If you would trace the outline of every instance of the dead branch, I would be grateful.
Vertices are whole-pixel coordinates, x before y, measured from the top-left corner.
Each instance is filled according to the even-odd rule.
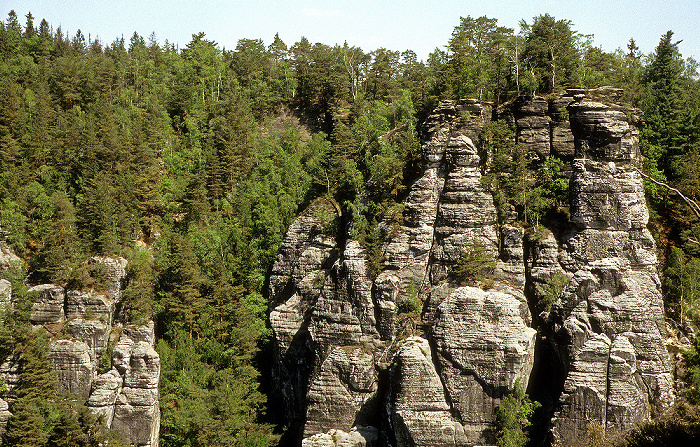
[[[665,183],[658,181],[647,175],[642,172],[638,169],[635,170],[643,177],[647,179],[656,185],[661,186],[676,194],[681,197],[681,199],[685,201],[697,217],[700,219],[700,205],[693,200],[687,197],[677,189],[670,186]]]

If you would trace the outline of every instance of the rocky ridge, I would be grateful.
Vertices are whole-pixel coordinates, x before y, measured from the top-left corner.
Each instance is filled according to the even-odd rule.
[[[652,237],[646,229],[648,218],[641,179],[637,171],[641,164],[635,127],[616,102],[620,92],[612,88],[592,91],[572,90],[558,97],[521,99],[497,111],[473,101],[443,102],[426,121],[422,130],[423,168],[404,201],[403,222],[382,222],[384,270],[374,278],[369,272],[363,246],[351,238],[346,216],[332,200],[318,199],[290,226],[269,276],[270,321],[273,331],[273,378],[281,419],[288,425],[287,444],[311,446],[362,445],[474,445],[494,442],[495,408],[517,383],[551,397],[544,409],[551,415],[550,438],[555,445],[585,437],[588,423],[597,422],[610,432],[624,431],[648,417],[651,405],[667,405],[674,399],[668,355],[665,346],[664,317]],[[535,160],[555,154],[571,164],[571,222],[562,222],[534,237],[525,235],[516,222],[499,222],[492,197],[479,181],[486,161],[475,144],[480,129],[493,115],[512,120]],[[493,286],[487,290],[458,284],[450,274],[469,242],[477,241],[497,258]],[[549,314],[540,314],[542,338],[538,341],[530,313],[539,289],[557,273],[569,281]],[[410,305],[422,300],[421,316]]]

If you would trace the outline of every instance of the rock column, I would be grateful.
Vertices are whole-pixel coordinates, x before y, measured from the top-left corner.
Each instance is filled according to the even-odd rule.
[[[669,405],[673,400],[671,366],[665,343],[664,312],[653,239],[646,227],[649,216],[640,172],[642,160],[638,145],[638,134],[622,107],[615,103],[622,94],[618,89],[604,88],[595,90],[573,92],[576,100],[568,106],[576,150],[570,187],[571,217],[576,227],[566,241],[562,264],[573,276],[553,307],[549,317],[555,348],[559,352],[565,375],[564,387],[552,425],[554,444],[561,445],[585,439],[589,423],[599,424],[609,433],[625,431],[648,417],[650,405]]]

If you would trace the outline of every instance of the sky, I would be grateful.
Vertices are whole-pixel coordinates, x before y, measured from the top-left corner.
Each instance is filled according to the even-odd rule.
[[[160,44],[167,40],[182,49],[196,32],[204,32],[207,39],[216,41],[222,48],[234,49],[239,38],[262,39],[268,46],[276,32],[289,47],[304,35],[309,41],[331,45],[347,43],[352,46],[359,46],[366,52],[382,47],[392,50],[413,50],[422,61],[436,48],[444,48],[462,16],[498,18],[498,24],[518,31],[521,19],[531,24],[534,17],[548,13],[558,19],[570,19],[573,29],[583,34],[594,34],[593,44],[607,51],[625,48],[630,38],[634,38],[642,53],[653,52],[662,34],[669,30],[674,31],[674,41],[682,40],[678,48],[683,56],[700,60],[700,0],[529,0],[507,1],[497,0],[427,1],[405,0],[341,0],[337,1],[233,0],[186,1],[182,0],[92,0],[0,0],[0,17],[5,20],[10,10],[15,10],[23,25],[28,11],[34,16],[36,27],[43,17],[55,28],[59,26],[72,37],[78,29],[107,45],[122,36],[128,40],[136,32],[147,39],[153,32]]]

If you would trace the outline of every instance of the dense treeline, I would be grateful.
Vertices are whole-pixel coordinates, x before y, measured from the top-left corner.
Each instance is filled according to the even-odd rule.
[[[289,46],[276,35],[268,47],[259,39],[241,39],[234,49],[223,49],[200,32],[183,48],[136,34],[107,43],[87,38],[79,29],[72,37],[27,13],[24,25],[12,11],[0,28],[0,222],[4,236],[25,262],[33,280],[78,287],[90,280],[84,261],[93,254],[120,255],[129,259],[128,285],[124,293],[124,315],[133,322],[155,319],[161,362],[161,443],[166,446],[201,445],[266,445],[274,442],[273,427],[264,421],[265,396],[259,389],[261,364],[258,354],[270,334],[265,322],[264,280],[286,228],[303,206],[322,194],[334,197],[353,217],[353,234],[369,248],[371,269],[381,270],[377,221],[401,217],[400,199],[420,160],[417,127],[441,98],[472,97],[501,104],[519,94],[547,94],[568,87],[591,87],[610,84],[624,88],[628,105],[642,107],[646,115],[641,143],[647,160],[646,172],[658,181],[676,187],[693,200],[700,190],[700,90],[694,61],[682,59],[669,31],[651,56],[642,56],[632,39],[626,49],[607,54],[573,29],[571,22],[544,15],[522,23],[518,33],[488,18],[462,18],[444,49],[436,49],[424,63],[411,51],[398,52],[381,48],[368,53],[348,44],[331,46],[302,39]],[[668,189],[650,183],[650,196],[657,215],[655,223],[666,265],[669,305],[678,310],[678,320],[694,315],[700,269],[700,223]],[[27,424],[14,415],[10,435],[19,440],[29,427],[43,426],[44,441],[26,445],[63,445],[56,438],[68,423],[97,440],[93,421],[63,423],[55,411],[68,405],[36,392],[26,404],[14,403],[13,411],[39,419]],[[2,352],[35,352],[27,361],[40,361],[41,335],[27,333],[18,315],[6,315],[3,321]],[[307,126],[280,119],[292,110]],[[84,414],[75,409],[61,414]]]

